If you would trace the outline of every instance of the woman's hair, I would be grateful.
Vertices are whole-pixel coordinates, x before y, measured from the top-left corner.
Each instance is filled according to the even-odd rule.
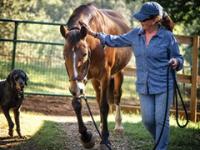
[[[172,33],[173,31],[174,25],[175,25],[173,21],[168,14],[167,14],[164,10],[163,15],[160,21],[160,24],[166,28],[166,29],[171,31]]]

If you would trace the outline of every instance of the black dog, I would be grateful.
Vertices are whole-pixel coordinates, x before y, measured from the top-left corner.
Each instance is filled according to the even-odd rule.
[[[21,105],[24,98],[24,86],[28,84],[27,83],[28,78],[26,74],[23,70],[18,69],[14,69],[8,76],[6,80],[4,81],[0,81],[0,104],[3,112],[8,122],[9,130],[8,134],[11,136],[13,136],[13,132],[14,124],[10,116],[9,111],[12,107],[14,113],[14,117],[16,125],[16,130],[20,139],[22,136],[20,130],[20,124],[19,117],[20,113],[19,109]]]

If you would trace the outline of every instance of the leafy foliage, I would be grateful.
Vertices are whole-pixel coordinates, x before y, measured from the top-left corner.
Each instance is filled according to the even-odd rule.
[[[162,0],[154,0],[161,4],[166,11],[174,21],[178,24],[184,24],[184,26],[185,34],[190,35],[188,34],[192,35],[196,34],[199,35],[200,33],[200,28],[199,23],[200,25],[200,18],[199,20],[200,14],[200,1],[196,0],[166,0],[168,1]],[[149,0],[144,0],[147,1]]]

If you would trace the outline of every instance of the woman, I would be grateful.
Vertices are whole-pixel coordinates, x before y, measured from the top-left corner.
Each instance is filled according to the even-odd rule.
[[[137,87],[137,91],[139,94],[141,106],[142,120],[145,126],[152,136],[155,142],[158,143],[156,149],[161,150],[167,150],[169,131],[169,109],[172,102],[173,96],[173,83],[172,72],[170,71],[168,76],[168,66],[177,71],[183,68],[183,58],[179,52],[178,44],[172,32],[174,24],[170,18],[163,10],[162,6],[156,2],[145,2],[142,6],[139,12],[136,13],[132,16],[136,19],[141,23],[141,27],[132,29],[131,31],[125,34],[121,35],[109,35],[102,33],[97,33],[93,31],[85,25],[88,30],[88,33],[96,38],[100,39],[102,44],[112,47],[124,47],[131,46],[136,59],[137,77],[136,85]],[[162,129],[166,112],[165,113],[167,102],[168,102],[166,119],[163,132],[159,142],[159,137]],[[169,88],[167,93],[167,79]]]

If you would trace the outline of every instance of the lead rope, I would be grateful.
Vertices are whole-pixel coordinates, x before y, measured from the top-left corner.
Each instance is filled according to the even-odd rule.
[[[167,91],[166,102],[165,115],[162,128],[160,134],[159,138],[155,145],[154,146],[153,150],[157,150],[156,149],[160,141],[164,130],[164,126],[166,121],[168,106],[169,90],[169,71],[171,70],[174,82],[175,87],[174,88],[174,93],[175,91],[174,96],[175,94],[174,98],[176,105],[176,119],[177,125],[181,128],[185,128],[189,122],[189,118],[188,115],[183,99],[178,85],[177,82],[175,75],[175,71],[174,70],[170,68],[170,64],[167,69]],[[184,110],[186,119],[186,123],[182,125],[179,122],[178,115],[179,117],[178,111],[179,113],[178,103],[178,99],[177,92],[179,96]]]
[[[87,107],[92,120],[97,132],[98,132],[99,136],[101,139],[102,140],[103,140],[100,132],[95,121],[92,113],[89,105],[87,100],[86,96],[83,95],[82,98],[85,100],[86,104]],[[111,150],[112,150],[110,146],[111,145],[105,144],[108,149]]]
[[[175,85],[175,95],[176,109],[176,119],[177,125],[181,128],[185,128],[189,122],[189,118],[186,107],[185,106],[181,93],[179,88],[175,77],[175,73],[173,71],[172,73],[174,74],[173,77]],[[186,120],[185,124],[181,125],[179,122],[179,118],[178,120],[179,116],[179,112],[178,103],[178,99],[177,92],[179,96],[184,110]]]

